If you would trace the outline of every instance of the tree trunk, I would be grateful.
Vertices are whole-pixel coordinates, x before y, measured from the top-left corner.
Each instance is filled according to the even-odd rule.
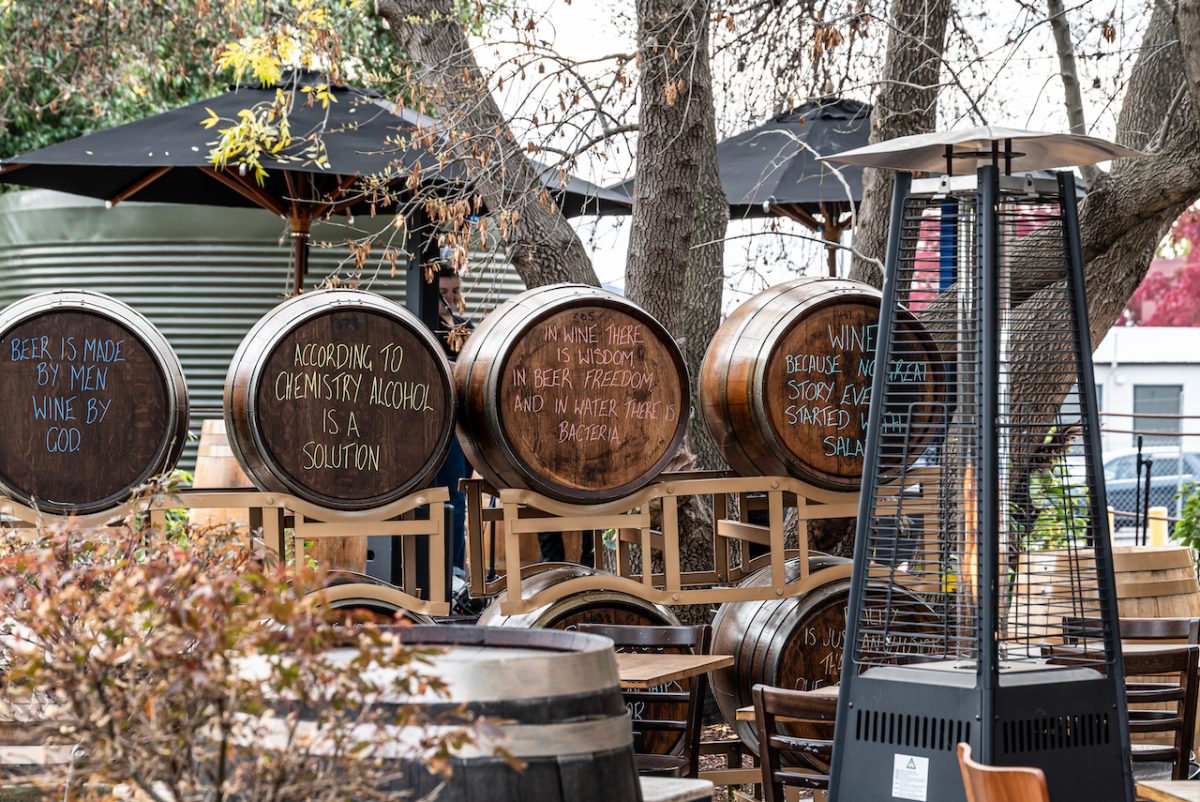
[[[693,406],[689,430],[691,451],[683,456],[680,467],[695,467],[697,452],[708,465],[716,452],[696,413],[698,367],[719,321],[723,272],[723,239],[729,214],[717,171],[714,108],[708,47],[709,39],[708,3],[685,0],[637,0],[639,60],[641,75],[636,189],[626,276],[627,295],[665,325],[682,343],[689,375],[693,382]],[[694,496],[680,507],[681,565],[684,571],[712,568],[711,510]]]
[[[898,0],[894,3],[883,73],[872,114],[871,143],[933,130],[935,125],[940,68],[950,7],[950,0]],[[853,235],[853,248],[863,256],[884,262],[893,179],[891,171],[868,168],[863,173],[863,194]],[[849,277],[881,288],[883,276],[877,264],[855,255]]]
[[[543,184],[536,169],[512,135],[507,122],[491,94],[470,47],[452,0],[378,0],[374,8],[387,22],[403,49],[420,69],[415,81],[427,89],[444,127],[439,133],[451,140],[453,154],[467,165],[474,187],[492,214],[500,220],[507,255],[528,288],[562,282],[600,284],[580,239],[562,215],[541,203]]]
[[[692,407],[689,431],[689,449],[695,456],[695,467],[708,470],[725,469],[726,465],[704,423],[699,404],[699,375],[704,356],[720,324],[724,283],[724,240],[729,217],[728,203],[720,181],[716,152],[716,141],[713,109],[710,104],[707,112],[700,178],[698,182],[694,222],[693,244],[684,282],[685,309],[684,330],[684,354],[691,383]]]
[[[626,289],[628,296],[659,320],[676,339],[684,336],[685,280],[694,241],[697,190],[707,136],[711,136],[713,98],[708,48],[708,3],[688,0],[637,0],[639,65],[641,70],[637,172],[632,227],[626,267]],[[715,148],[709,148],[709,156],[715,160]]]

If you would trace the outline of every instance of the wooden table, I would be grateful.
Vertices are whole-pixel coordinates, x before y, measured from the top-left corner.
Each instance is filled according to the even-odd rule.
[[[705,780],[681,778],[655,777],[644,776],[639,778],[644,802],[698,802],[711,800],[713,795],[713,783]]]
[[[706,655],[618,652],[616,656],[621,687],[627,689],[651,689],[669,682],[696,676],[733,665],[735,659],[730,655]]]
[[[1200,782],[1194,781],[1150,781],[1137,784],[1137,795],[1139,799],[1149,800],[1153,802],[1200,802]]]

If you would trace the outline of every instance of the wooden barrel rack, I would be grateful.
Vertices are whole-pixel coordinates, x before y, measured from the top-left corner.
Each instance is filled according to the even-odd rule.
[[[23,298],[0,311],[0,481],[0,492],[20,503],[53,514],[89,514],[117,508],[150,478],[172,469],[186,441],[188,414],[187,390],[179,360],[164,337],[145,317],[124,303],[100,293],[73,290],[44,293]]]
[[[478,625],[498,627],[568,629],[583,623],[653,626],[679,625],[679,620],[667,607],[618,591],[597,589],[580,591],[549,603],[542,607],[525,613],[505,615],[502,611],[507,601],[507,592],[502,592],[480,617]],[[604,573],[583,566],[565,564],[534,574],[525,582],[524,589],[533,592],[581,577],[595,577]]]

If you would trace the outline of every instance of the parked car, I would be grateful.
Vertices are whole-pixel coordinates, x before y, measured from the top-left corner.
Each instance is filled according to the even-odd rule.
[[[1176,498],[1179,490],[1200,478],[1200,453],[1145,449],[1142,457],[1154,460],[1150,472],[1150,492],[1149,507],[1162,506],[1167,508],[1170,515],[1175,516],[1177,508]],[[1144,511],[1146,469],[1142,474],[1142,486],[1139,491],[1137,469],[1137,450],[1132,448],[1104,454],[1104,470],[1108,505],[1121,512],[1131,513],[1136,510]],[[1115,515],[1115,527],[1133,526],[1136,520],[1130,515]]]

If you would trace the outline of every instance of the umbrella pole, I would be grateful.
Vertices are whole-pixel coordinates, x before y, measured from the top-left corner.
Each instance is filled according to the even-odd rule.
[[[292,258],[293,272],[293,295],[299,295],[303,290],[305,276],[307,271],[309,250],[309,234],[312,221],[309,217],[291,217]]]

